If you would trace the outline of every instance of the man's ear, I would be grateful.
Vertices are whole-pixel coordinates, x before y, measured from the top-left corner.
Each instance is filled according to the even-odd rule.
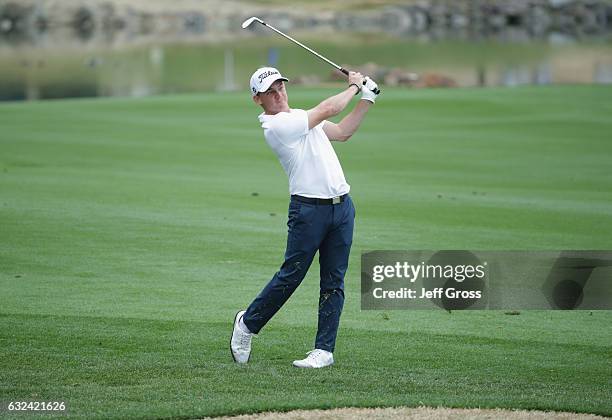
[[[254,102],[258,105],[260,105],[261,107],[262,103],[261,98],[257,95],[256,95],[252,97]]]

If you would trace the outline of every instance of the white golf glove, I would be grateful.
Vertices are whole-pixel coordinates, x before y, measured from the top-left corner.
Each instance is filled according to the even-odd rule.
[[[375,103],[377,97],[380,92],[377,84],[373,80],[368,77],[365,77],[365,84],[362,89],[362,94],[361,99],[363,99],[372,102],[370,103]]]

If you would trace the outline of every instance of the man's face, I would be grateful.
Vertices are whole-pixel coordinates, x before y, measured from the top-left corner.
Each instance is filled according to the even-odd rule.
[[[264,111],[268,114],[275,114],[279,112],[288,112],[289,110],[287,93],[285,89],[284,81],[278,80],[272,84],[268,90],[259,93],[255,96],[253,98],[255,102],[263,107]]]

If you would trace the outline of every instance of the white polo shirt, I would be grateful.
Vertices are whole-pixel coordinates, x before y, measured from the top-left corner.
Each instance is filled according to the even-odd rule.
[[[307,111],[300,109],[291,109],[290,112],[283,112],[273,115],[260,114],[259,119],[264,130],[264,135],[268,144],[276,154],[289,179],[289,190],[291,195],[297,195],[315,198],[331,198],[343,195],[349,192],[350,188],[345,179],[342,168],[330,141],[323,130],[323,122],[309,130]]]

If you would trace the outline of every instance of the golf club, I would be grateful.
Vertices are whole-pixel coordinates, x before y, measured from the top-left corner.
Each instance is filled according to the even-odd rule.
[[[245,29],[250,26],[253,22],[257,22],[265,26],[310,52],[320,59],[324,61],[343,73],[348,76],[349,75],[349,71],[328,59],[295,39],[289,36],[265,22],[257,17],[250,17],[243,22],[241,26]],[[373,93],[379,94],[381,90],[377,89]]]

